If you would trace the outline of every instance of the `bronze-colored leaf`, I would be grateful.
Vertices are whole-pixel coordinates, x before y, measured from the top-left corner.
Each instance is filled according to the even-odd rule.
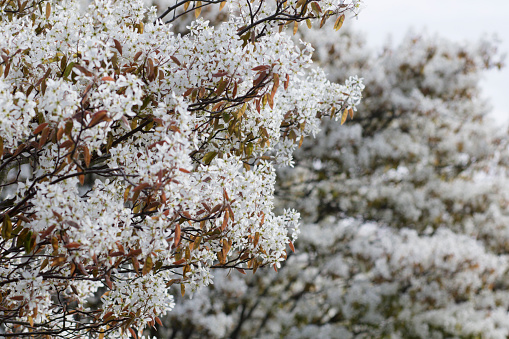
[[[345,14],[343,14],[337,18],[334,25],[334,29],[337,31],[341,28],[344,22],[345,18]]]
[[[221,230],[224,231],[226,228],[228,221],[229,213],[227,210],[224,214]]]
[[[122,54],[122,46],[118,40],[114,39],[113,39],[115,47],[119,52],[121,56]]]
[[[68,243],[67,245],[63,246],[68,249],[72,249],[77,248],[81,246],[81,244],[76,242],[71,242],[73,243]]]
[[[195,9],[194,14],[195,12],[195,18],[198,18],[201,12],[201,8],[202,4],[201,1],[197,1],[195,4]]]
[[[91,158],[90,152],[88,147],[85,145],[83,148],[83,153],[86,167],[88,167],[90,166]]]
[[[101,110],[101,111],[96,112],[93,116],[88,126],[89,128],[94,126],[103,121],[103,120],[106,121],[110,119],[107,117],[107,113],[109,113],[105,110]]]
[[[153,266],[153,260],[151,256],[152,255],[148,255],[148,256],[145,260],[145,262],[142,270],[142,274],[145,275],[149,273],[152,270]]]
[[[176,245],[177,247],[180,242],[181,230],[180,224],[177,224],[175,228],[174,243],[175,247]]]
[[[44,123],[40,124],[34,131],[33,134],[36,135],[43,131],[43,130],[47,125],[48,127],[48,123]]]
[[[346,108],[343,112],[341,120],[341,125],[343,125],[346,121],[348,115],[348,111]]]
[[[42,148],[46,143],[50,130],[48,126],[43,129],[39,143],[39,148]]]
[[[51,4],[52,3],[48,2],[46,4],[45,14],[45,18],[48,19],[49,19],[49,18],[51,14]]]
[[[295,253],[295,248],[292,242],[290,240],[289,244],[290,248],[292,251],[293,252]]]

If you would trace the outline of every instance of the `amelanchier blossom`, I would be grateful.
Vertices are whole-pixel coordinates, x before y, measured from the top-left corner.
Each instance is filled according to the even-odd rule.
[[[319,132],[321,116],[341,117],[352,116],[361,98],[362,80],[351,76],[344,86],[329,82],[321,70],[309,71],[313,49],[306,41],[295,43],[287,28],[297,31],[301,22],[320,27],[329,19],[338,30],[347,15],[357,15],[360,0],[310,1],[306,0],[268,1],[261,0],[175,1],[159,17],[155,7],[147,8],[141,0],[95,0],[84,6],[78,1],[39,0],[0,1],[0,165],[2,196],[0,204],[2,227],[0,246],[0,329],[6,337],[34,336],[99,337],[136,336],[174,307],[173,295],[211,284],[214,267],[243,272],[265,266],[279,267],[299,234],[299,215],[293,209],[274,215],[275,167],[293,164],[292,154],[306,136]],[[222,11],[224,21],[212,25],[200,17],[201,9],[214,6]],[[173,25],[184,19],[186,12],[194,16],[183,34],[175,32]]]
[[[215,276],[215,284],[196,293],[191,300],[176,296],[175,312],[162,319],[166,325],[159,337],[186,338],[412,338],[479,338],[502,339],[509,337],[509,141],[506,130],[492,124],[488,115],[491,106],[481,96],[480,79],[487,70],[502,66],[495,44],[488,39],[461,44],[434,36],[410,34],[399,44],[375,53],[366,46],[361,35],[344,29],[336,40],[328,40],[320,30],[303,30],[298,32],[316,48],[314,58],[327,72],[331,80],[338,80],[362,70],[366,88],[354,119],[341,126],[327,119],[322,121],[322,134],[316,140],[306,140],[294,154],[296,166],[279,169],[275,208],[297,208],[302,216],[301,235],[295,244],[296,250],[276,273],[269,269],[243,279],[223,271]]]

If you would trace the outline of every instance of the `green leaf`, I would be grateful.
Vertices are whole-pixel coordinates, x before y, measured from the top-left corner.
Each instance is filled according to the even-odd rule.
[[[67,78],[70,74],[73,68],[75,63],[74,62],[70,62],[66,67],[63,74],[63,78]]]
[[[251,156],[253,152],[253,149],[254,147],[252,142],[249,142],[246,147],[246,154],[247,156]]]
[[[206,164],[210,164],[213,159],[214,159],[217,154],[217,152],[213,151],[214,152],[209,152],[203,157],[202,161]]]
[[[3,238],[7,240],[10,239],[12,231],[12,222],[8,214],[6,213],[4,216],[3,224],[1,233]]]
[[[33,234],[30,230],[25,237],[23,245],[24,245],[25,251],[26,253],[30,253],[32,249],[35,242],[35,238],[32,237],[32,233]]]
[[[228,80],[221,79],[218,84],[215,93],[219,96],[224,91],[228,83]]]

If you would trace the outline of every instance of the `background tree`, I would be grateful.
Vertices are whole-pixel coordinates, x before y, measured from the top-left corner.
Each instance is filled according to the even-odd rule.
[[[146,326],[154,326],[173,305],[172,288],[183,294],[212,282],[211,268],[235,269],[243,273],[267,265],[278,268],[286,258],[286,248],[298,235],[298,214],[290,209],[279,215],[273,214],[275,167],[292,163],[292,152],[306,135],[318,132],[320,118],[340,111],[353,112],[361,97],[362,83],[354,76],[341,85],[330,83],[320,71],[308,72],[312,49],[306,42],[295,44],[283,28],[304,21],[325,23],[329,19],[335,20],[337,29],[347,13],[358,11],[359,0],[320,3],[307,1],[177,1],[161,15],[138,0],[97,0],[84,7],[79,1],[37,0],[20,1],[0,0],[0,165],[2,196],[0,215],[2,221],[0,247],[0,323],[3,336],[113,337],[138,335]],[[213,6],[225,11],[224,21],[213,26],[199,17],[203,9]],[[180,22],[187,11],[195,15],[183,34],[175,34],[172,24]]]
[[[216,276],[214,285],[195,294],[191,300],[178,298],[175,310],[188,317],[169,316],[164,319],[174,337],[196,338],[201,337],[375,338],[390,337],[417,338],[506,338],[509,334],[508,256],[508,158],[506,134],[494,127],[487,117],[490,107],[480,95],[479,80],[485,70],[501,65],[495,46],[488,41],[460,45],[434,36],[410,34],[395,48],[388,46],[377,54],[370,52],[359,35],[345,31],[331,42],[318,31],[302,30],[303,37],[314,44],[316,61],[328,72],[330,80],[340,80],[353,71],[363,75],[366,86],[363,101],[353,120],[340,127],[332,122],[322,121],[322,138],[306,141],[295,154],[296,168],[279,170],[277,190],[278,206],[297,208],[303,216],[302,235],[296,244],[296,254],[291,255],[277,274],[268,270],[247,280],[226,273]]]

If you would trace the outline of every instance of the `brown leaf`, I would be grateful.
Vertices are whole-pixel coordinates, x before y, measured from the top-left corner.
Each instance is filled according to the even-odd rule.
[[[82,175],[78,175],[79,181],[81,185],[84,185],[85,177],[85,175],[81,174]],[[77,171],[78,173],[82,173],[83,172],[81,168],[79,167],[77,167]]]
[[[52,3],[48,2],[46,4],[45,14],[45,18],[48,19],[49,19],[49,18],[51,14],[51,4]]]
[[[225,188],[223,188],[223,196],[226,201],[229,201],[229,197],[227,193]]]
[[[220,71],[222,72],[218,72],[211,75],[214,77],[222,77],[229,74],[227,73],[229,72],[224,71]]]
[[[153,266],[153,261],[151,255],[149,255],[146,259],[142,270],[142,274],[145,275],[149,273],[152,270]]]
[[[268,100],[269,105],[271,109],[273,109],[274,103],[273,99],[273,95],[271,95],[267,94]]]
[[[69,243],[63,247],[67,247],[65,248],[70,249],[77,248],[81,246],[81,244],[77,242],[71,242],[73,243]]]
[[[60,257],[57,257],[52,260],[52,264],[51,265],[52,267],[56,266],[60,266],[62,264],[66,261],[66,258],[62,256],[58,256]]]
[[[229,217],[229,213],[227,210],[224,215],[221,229],[223,231],[225,230],[228,222]]]
[[[215,205],[211,211],[211,214],[213,214],[217,212],[221,209],[222,205],[221,204],[217,204],[216,207]]]
[[[39,141],[39,149],[46,144],[47,139],[50,131],[49,127],[45,127],[42,132],[41,137]]]
[[[253,247],[257,248],[256,247],[259,241],[260,235],[260,233],[258,232],[256,232],[254,238],[253,243]]]
[[[177,224],[175,228],[175,231],[174,244],[176,248],[180,242],[181,230],[180,224]]]
[[[90,152],[88,147],[85,145],[83,148],[83,153],[86,167],[88,167],[90,166],[91,158]]]
[[[119,52],[121,56],[122,54],[122,46],[118,40],[114,39],[113,39],[115,46],[115,47]]]
[[[139,262],[137,258],[136,257],[132,257],[131,260],[136,273],[139,274]]]
[[[53,226],[48,227],[46,230],[41,233],[40,232],[40,237],[41,239],[45,239],[56,227],[56,225],[51,225]]]
[[[22,143],[24,144],[19,145],[17,149],[16,150],[13,155],[14,157],[21,153],[24,149],[26,146],[26,144]]]
[[[83,264],[84,263],[79,263],[77,266],[77,267],[83,275],[88,276],[88,272],[86,270]]]
[[[133,257],[138,255],[142,253],[142,250],[140,249],[136,249],[134,250],[130,250],[128,254],[126,255],[129,256],[133,256]]]
[[[113,286],[111,280],[108,273],[107,275],[106,273],[105,277],[105,281],[106,285],[110,288],[108,289],[113,289]]]
[[[56,237],[52,237],[51,240],[52,247],[54,251],[57,251],[59,246],[58,245],[58,239]]]
[[[130,327],[128,329],[134,339],[137,339],[137,336],[134,330]]]
[[[170,57],[172,60],[173,61],[179,66],[181,66],[181,64],[179,60],[174,56],[170,56]]]
[[[187,259],[183,258],[181,259],[174,262],[173,261],[173,265],[180,265],[184,263],[184,261],[185,263]]]
[[[4,71],[4,77],[6,78],[8,76],[10,68],[11,63],[7,62],[6,65],[6,67]]]
[[[230,205],[227,205],[227,208],[229,212],[229,217],[233,222],[235,221],[234,214],[232,210]]]
[[[67,140],[65,141],[59,145],[59,148],[68,148],[72,146],[74,144],[72,140]]]
[[[73,66],[76,68],[87,76],[92,76],[92,73],[89,71],[84,67],[80,65],[76,64]]]
[[[111,312],[107,312],[103,317],[103,321],[104,319],[105,321],[114,314],[112,313],[114,312],[109,311]]]
[[[292,251],[293,252],[295,253],[295,248],[292,242],[290,240],[289,244],[290,248]]]
[[[40,124],[34,131],[33,134],[36,135],[43,131],[43,130],[47,125],[48,127],[48,123],[44,123]]]
[[[136,60],[141,56],[143,52],[141,51],[140,51],[136,53],[134,57],[134,61],[138,61]]]
[[[257,66],[251,69],[254,71],[264,71],[269,69],[270,67],[270,65],[259,65],[261,66]]]
[[[138,185],[133,189],[134,192],[138,191],[142,191],[141,190],[146,188],[150,186],[150,184],[146,183],[142,183]]]
[[[94,126],[101,122],[102,120],[106,120],[110,119],[107,116],[108,112],[106,110],[102,110],[97,112],[93,115],[93,116],[88,126],[89,128]]]

